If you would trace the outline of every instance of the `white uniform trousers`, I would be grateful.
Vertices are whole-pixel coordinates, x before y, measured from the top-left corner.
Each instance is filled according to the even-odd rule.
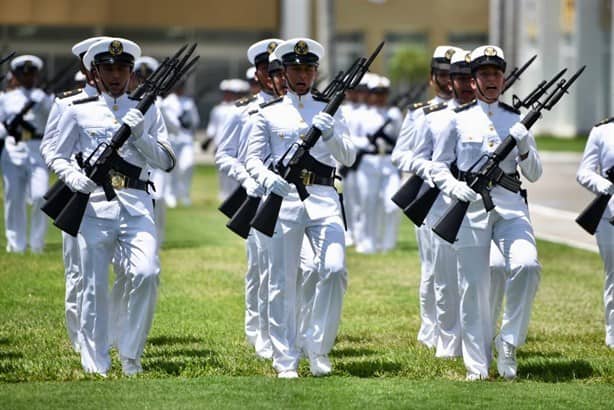
[[[496,245],[492,244],[490,250],[490,265],[491,279],[490,304],[492,311],[492,321],[493,335],[497,327],[497,323],[501,313],[503,300],[505,292],[507,276],[505,268],[505,260],[502,253]]]
[[[247,259],[247,270],[245,274],[245,332],[247,340],[252,346],[256,346],[256,342],[260,327],[259,318],[259,310],[258,299],[260,279],[260,273],[259,254],[260,250],[256,237],[253,233],[254,230],[251,230],[245,243]]]
[[[158,169],[151,170],[150,178],[154,185],[155,191],[152,190],[151,194],[154,200],[154,220],[156,227],[156,236],[158,240],[158,250],[163,243],[165,238],[166,216],[167,208],[165,194],[169,181],[170,177],[169,173],[163,171]]]
[[[438,330],[437,330],[436,307],[433,270],[433,253],[432,238],[433,234],[429,226],[424,224],[420,227],[416,227],[416,235],[421,266],[421,277],[419,289],[419,298],[421,325],[418,334],[417,339],[428,347],[431,348],[436,346]]]
[[[604,263],[605,277],[603,299],[605,307],[605,341],[607,346],[614,347],[614,227],[608,222],[607,218],[602,218],[596,232],[597,242],[600,254]]]
[[[176,156],[176,165],[170,174],[170,188],[177,201],[183,205],[190,205],[191,201],[190,194],[194,163],[195,161],[194,147],[192,142],[183,142],[179,143],[173,143],[172,146]]]
[[[375,155],[365,155],[361,163],[356,170],[356,180],[358,192],[358,200],[360,211],[355,229],[356,245],[356,251],[360,253],[371,254],[377,252],[378,244],[378,231],[382,228],[380,225],[379,214],[382,207],[381,196],[381,173],[378,165],[380,165],[379,156]]]
[[[357,220],[361,211],[360,204],[359,193],[357,183],[356,171],[349,171],[343,180],[343,189],[344,211],[345,209],[347,227],[346,232],[346,246],[353,246],[357,240],[356,230]]]
[[[457,241],[455,245],[457,250],[460,293],[460,305],[463,360],[468,371],[486,377],[492,355],[492,341],[493,337],[492,320],[492,309],[490,305],[491,277],[489,260],[491,241],[501,250],[505,261],[506,271],[510,273],[507,281],[504,314],[500,334],[503,340],[519,347],[525,340],[533,301],[540,278],[540,266],[537,260],[537,251],[532,227],[527,217],[522,217],[505,220],[494,210],[489,213],[488,226],[484,229],[472,229],[464,225],[460,229]]]
[[[40,209],[43,203],[43,195],[47,192],[49,175],[48,170],[43,161],[34,161],[31,157],[24,165],[17,166],[10,160],[6,149],[3,149],[0,160],[3,177],[5,206],[4,211],[5,230],[7,241],[7,252],[24,252],[26,248],[27,216],[27,198],[31,201],[29,246],[33,252],[42,252],[48,224],[46,215]],[[41,155],[34,153],[29,153],[33,155]]]
[[[156,255],[155,225],[151,216],[131,216],[115,199],[113,219],[105,219],[88,215],[84,217],[78,237],[80,253],[80,267],[82,274],[81,321],[80,346],[82,365],[86,372],[107,373],[111,364],[109,348],[112,343],[117,344],[120,356],[138,360],[142,354],[146,338],[151,326],[157,297],[157,289],[159,281],[159,262]],[[126,305],[113,308],[125,313],[118,319],[117,323],[109,324],[110,311],[108,285],[108,271],[113,257],[116,270],[125,275],[117,284],[119,299]],[[109,330],[113,330],[117,340],[109,334]]]
[[[79,310],[81,299],[81,281],[78,242],[76,238],[62,231],[63,261],[64,261],[65,281],[65,316],[68,335],[72,346],[75,351],[79,353],[79,338],[78,338],[80,322],[80,315]]]
[[[345,266],[345,254],[344,227],[340,216],[331,217],[315,220],[308,220],[304,211],[297,221],[278,220],[275,234],[271,240],[271,266],[269,282],[269,327],[273,350],[273,366],[279,372],[297,369],[301,347],[306,351],[317,355],[328,354],[332,348],[338,329],[341,313],[343,297],[347,284],[347,272]],[[310,323],[305,325],[303,346],[299,346],[298,334],[299,330],[298,320],[297,289],[300,254],[305,234],[314,252],[318,278],[315,287]]]
[[[460,300],[456,252],[453,246],[436,235],[432,235],[433,263],[432,262],[434,292],[435,296],[437,340],[436,347],[436,357],[443,357],[447,358],[458,357],[462,354],[461,347]]]
[[[297,284],[298,288],[297,303],[298,307],[299,339],[299,348],[306,351],[308,333],[312,318],[312,313],[317,283],[318,283],[318,275],[317,268],[315,264],[315,254],[306,235],[303,240],[300,256],[300,265]]]
[[[255,347],[256,353],[259,357],[267,359],[272,358],[272,346],[269,331],[269,319],[268,315],[269,303],[269,274],[270,266],[269,252],[271,239],[267,236],[253,229],[249,233],[250,237],[253,236],[256,243],[257,251],[257,255],[258,273],[259,277],[257,293],[257,307],[258,329],[256,336]]]
[[[379,252],[387,252],[392,250],[396,247],[398,235],[398,230],[400,219],[400,211],[397,205],[392,202],[391,198],[398,190],[400,186],[400,177],[395,168],[391,173],[389,168],[384,171],[380,177],[379,206],[377,209],[377,218],[379,227],[378,238],[376,247]]]

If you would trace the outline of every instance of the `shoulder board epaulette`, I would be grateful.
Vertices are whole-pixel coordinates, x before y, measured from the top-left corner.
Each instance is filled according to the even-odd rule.
[[[505,103],[500,101],[498,105],[505,110],[516,114],[520,114],[520,111],[517,109]]]
[[[254,110],[250,110],[248,113],[249,116],[250,114],[250,116],[258,112],[260,110],[256,109],[252,109]]]
[[[85,98],[76,100],[72,102],[73,105],[86,103],[90,102],[97,101],[99,97],[98,95],[94,95],[96,96],[92,96]]]
[[[330,101],[330,99],[326,97],[321,94],[317,94],[313,93],[312,96],[312,98],[316,101],[327,103],[331,102]]]
[[[447,107],[447,103],[445,102],[441,102],[441,103],[430,105],[423,108],[423,111],[425,115],[441,110]]]
[[[475,99],[471,101],[458,107],[453,110],[458,113],[459,112],[463,111],[477,104],[477,100]]]
[[[253,95],[249,96],[241,98],[235,102],[235,106],[238,107],[244,106],[255,100],[257,97],[256,95]]]
[[[429,103],[428,101],[423,101],[425,102],[421,102],[410,104],[408,108],[411,111],[413,111],[424,107],[430,104]]]
[[[259,104],[260,108],[264,108],[282,101],[283,99],[283,97],[279,97],[263,103]]]
[[[62,92],[57,94],[56,97],[60,99],[62,99],[76,95],[80,93],[83,89],[81,88],[71,90]]]
[[[596,124],[595,123],[595,128],[596,127],[610,123],[614,121],[614,117],[610,117],[601,121]]]

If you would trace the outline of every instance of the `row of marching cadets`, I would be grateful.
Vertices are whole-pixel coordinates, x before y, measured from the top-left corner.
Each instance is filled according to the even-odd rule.
[[[467,370],[467,380],[488,379],[493,342],[497,352],[497,371],[503,378],[514,379],[517,373],[516,349],[525,343],[533,300],[539,283],[540,273],[535,240],[526,202],[520,191],[513,192],[499,185],[492,186],[491,193],[496,208],[487,213],[479,196],[465,181],[471,166],[483,155],[492,153],[508,134],[516,140],[516,146],[500,165],[506,177],[520,183],[518,170],[530,182],[537,180],[543,172],[533,136],[519,120],[520,111],[498,100],[504,85],[505,60],[502,50],[495,46],[481,46],[470,52],[450,46],[441,46],[435,49],[432,61],[431,82],[437,97],[408,111],[393,157],[400,170],[418,175],[424,182],[422,189],[437,188],[441,193],[417,232],[422,268],[420,290],[421,327],[417,338],[428,347],[435,348],[436,357],[462,357]],[[432,231],[435,224],[448,208],[453,200],[471,203],[455,241],[452,245]],[[505,298],[501,328],[496,331],[503,298]]]
[[[391,155],[401,127],[402,113],[397,106],[389,106],[390,80],[383,76],[367,72],[356,89],[348,91],[348,101],[343,105],[342,109],[347,121],[351,137],[358,150],[356,160],[351,167],[342,167],[344,204],[348,228],[346,234],[347,246],[355,245],[357,252],[367,254],[390,251],[395,248],[398,234],[399,210],[390,199],[400,186],[400,175],[393,163]]]
[[[347,284],[344,227],[339,196],[334,186],[337,163],[349,166],[355,159],[355,150],[340,110],[334,117],[321,111],[327,105],[324,97],[312,91],[320,58],[324,55],[324,47],[307,37],[289,40],[267,39],[253,44],[248,50],[248,60],[254,65],[261,90],[258,95],[238,102],[216,153],[216,162],[220,170],[234,179],[245,191],[247,198],[266,198],[273,195],[283,198],[273,234],[250,228],[246,243],[247,254],[245,331],[248,341],[253,345],[258,356],[272,360],[273,367],[280,378],[298,378],[298,364],[301,357],[308,358],[311,372],[315,377],[328,374],[333,370],[328,355],[333,346],[340,320],[343,297]],[[310,151],[312,166],[301,171],[309,196],[304,202],[299,199],[296,187],[272,170],[292,144],[298,143],[312,126],[321,131],[321,137]]]
[[[140,47],[132,41],[121,38],[97,37],[79,42],[72,48],[88,81],[84,89],[72,91],[56,97],[45,131],[41,151],[47,165],[71,191],[88,197],[84,216],[76,235],[63,234],[64,259],[66,278],[66,319],[69,335],[75,351],[80,353],[84,372],[106,376],[111,368],[110,348],[117,347],[124,375],[132,375],[142,372],[141,358],[147,335],[151,327],[156,303],[160,269],[157,251],[158,243],[151,192],[150,172],[153,168],[170,172],[175,166],[175,157],[158,104],[153,105],[143,113],[137,108],[138,98],[130,99],[131,83],[135,62],[141,55]],[[105,189],[111,188],[116,196],[108,200],[102,187],[88,177],[84,171],[85,160],[91,165],[97,157],[89,158],[92,153],[107,144],[122,124],[129,127],[130,135],[127,142],[119,148]],[[112,263],[116,276],[112,291],[108,290],[108,269]]]

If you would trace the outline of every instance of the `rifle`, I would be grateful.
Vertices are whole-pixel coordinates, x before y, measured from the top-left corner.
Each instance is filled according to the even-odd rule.
[[[481,196],[487,213],[495,207],[489,192],[491,187],[498,184],[514,192],[519,192],[520,182],[506,176],[499,165],[509,154],[516,145],[516,140],[509,134],[492,154],[483,156],[474,163],[467,172],[466,180],[469,187]],[[451,243],[455,240],[470,202],[455,200],[452,205],[436,224],[433,231],[443,239]],[[563,79],[558,83],[554,92],[547,97],[544,102],[536,101],[530,111],[522,118],[521,123],[529,130],[541,116],[541,111],[545,109],[550,111],[568,90],[581,74],[585,68],[585,65],[567,80]],[[482,165],[477,173],[472,174],[471,171],[481,162],[482,158],[486,158],[486,162]]]
[[[609,194],[600,194],[590,202],[588,206],[585,208],[574,221],[590,234],[594,235],[604,212],[612,196]],[[606,177],[610,182],[614,182],[614,167],[610,167],[606,172]],[[614,224],[614,217],[609,219],[609,224]]]
[[[344,178],[349,172],[356,171],[362,161],[363,157],[368,154],[377,154],[377,150],[373,147],[377,140],[381,138],[391,145],[394,145],[395,141],[391,140],[384,132],[385,127],[393,120],[391,118],[387,118],[385,122],[372,134],[367,135],[370,145],[370,149],[359,149],[357,153],[356,158],[353,164],[349,167],[345,166],[341,166],[339,172],[340,176]]]
[[[420,83],[412,87],[406,92],[398,95],[392,99],[391,104],[393,106],[401,108],[417,100],[426,90],[428,86],[428,83]]]
[[[314,160],[308,152],[317,142],[322,131],[312,125],[302,141],[293,143],[284,154],[276,166],[277,172],[287,181],[294,184],[300,197],[303,202],[309,194],[301,178],[301,172],[308,163]],[[334,115],[344,99],[346,90],[356,87],[384,45],[382,41],[368,59],[359,58],[346,73],[342,82],[336,87],[331,100],[322,111],[330,115]],[[266,235],[272,237],[282,203],[284,198],[271,192],[252,220],[251,226]]]
[[[420,196],[415,198],[403,211],[408,218],[417,226],[421,226],[437,198],[440,191],[438,187],[431,187],[425,191]],[[521,99],[514,95],[513,98],[513,107],[517,109],[522,107],[529,108],[541,98],[547,91],[550,87],[554,85],[568,69],[564,68],[548,82],[544,79],[525,99]]]
[[[514,68],[505,79],[504,83],[504,87],[501,93],[502,94],[506,92],[520,77],[520,76],[533,62],[537,57],[537,55],[532,56],[524,65],[519,68],[517,67]]]
[[[61,181],[57,181],[63,188],[52,187],[50,191],[56,192],[54,196],[49,195],[48,199],[41,209],[54,220],[54,225],[74,237],[78,232],[90,195],[79,192],[74,192]],[[84,168],[88,177],[103,188],[107,201],[115,198],[116,194],[110,183],[109,171],[121,168],[117,163],[119,158],[118,151],[131,135],[131,128],[123,123],[113,136],[110,142],[101,143],[84,162]],[[180,59],[177,53],[175,58],[165,60],[163,68],[151,74],[146,82],[147,86],[142,93],[142,98],[135,108],[144,113],[153,105],[157,97],[172,88],[180,79],[198,60],[199,56],[191,58],[197,44],[193,45]],[[97,153],[101,153],[93,163],[92,161]]]

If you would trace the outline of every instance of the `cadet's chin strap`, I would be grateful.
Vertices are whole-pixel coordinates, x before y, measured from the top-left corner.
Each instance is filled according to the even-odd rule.
[[[109,92],[110,89],[105,82],[98,68],[98,65],[94,65],[94,68],[98,74],[100,81],[106,90],[105,89],[106,93],[110,95]],[[130,81],[129,77],[123,88],[124,94],[128,89]],[[100,95],[101,91],[96,81],[94,81],[97,90]]]

